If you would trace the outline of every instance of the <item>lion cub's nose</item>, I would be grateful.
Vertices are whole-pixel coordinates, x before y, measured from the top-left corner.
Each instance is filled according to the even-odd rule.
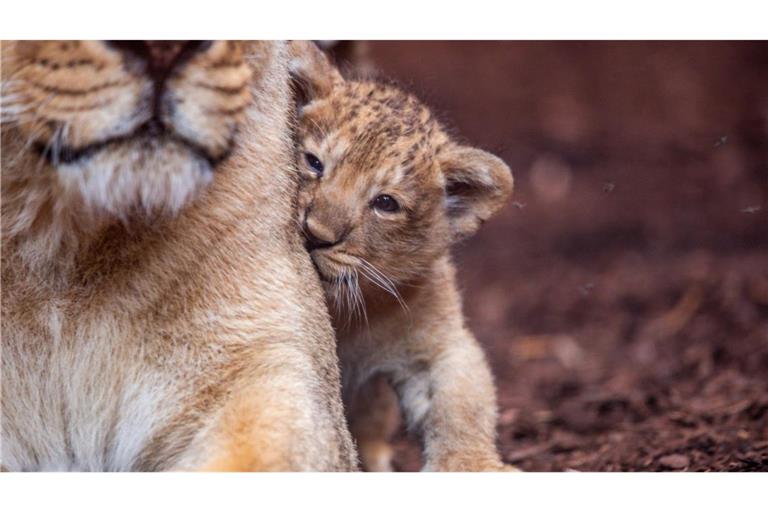
[[[329,248],[341,242],[344,237],[337,237],[335,233],[330,229],[315,221],[306,215],[303,222],[303,231],[305,238],[305,247],[309,252],[319,249]]]

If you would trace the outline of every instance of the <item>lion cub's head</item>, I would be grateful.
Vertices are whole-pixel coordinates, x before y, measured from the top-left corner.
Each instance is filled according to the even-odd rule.
[[[471,234],[503,204],[512,191],[513,179],[509,169],[502,160],[482,150],[459,144],[451,139],[425,106],[412,96],[394,87],[374,82],[345,80],[313,44],[305,42],[293,42],[292,72],[299,89],[299,120],[300,172],[303,177],[299,203],[299,218],[306,236],[307,247],[322,278],[330,286],[357,285],[358,274],[367,277],[359,285],[386,288],[418,279],[453,242]]]
[[[139,213],[176,211],[210,179],[219,162],[226,158],[233,145],[243,112],[250,100],[251,67],[245,62],[243,44],[234,42],[172,41],[23,41],[2,43],[2,116],[4,200],[34,203],[38,211],[17,212],[11,230],[20,230],[39,220],[37,213],[62,214],[75,204],[93,213],[122,218]]]

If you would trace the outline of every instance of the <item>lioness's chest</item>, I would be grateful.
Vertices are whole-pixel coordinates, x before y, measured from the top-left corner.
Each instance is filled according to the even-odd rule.
[[[12,310],[3,312],[2,391],[2,465],[10,470],[138,470],[146,448],[177,417],[184,398],[192,393],[182,374],[172,370],[171,361],[163,361],[167,354],[153,351],[147,342],[149,321],[134,321],[118,312],[102,308],[75,315],[62,303],[46,302],[37,305],[32,311]]]

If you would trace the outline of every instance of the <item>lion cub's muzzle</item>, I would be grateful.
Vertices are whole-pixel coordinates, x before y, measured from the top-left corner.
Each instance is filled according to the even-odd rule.
[[[304,237],[305,248],[310,254],[311,260],[321,279],[326,282],[337,281],[346,275],[345,269],[354,265],[355,259],[346,254],[343,248],[350,234],[351,228],[348,223],[342,220],[343,216],[340,212],[336,211],[337,215],[325,210],[317,211],[310,206],[302,213],[301,232]]]

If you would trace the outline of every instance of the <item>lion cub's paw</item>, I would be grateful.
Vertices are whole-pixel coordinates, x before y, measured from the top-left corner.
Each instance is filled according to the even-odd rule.
[[[359,452],[363,469],[368,472],[390,472],[394,471],[392,464],[393,450],[389,443],[385,442],[361,442],[359,446]]]
[[[436,463],[427,463],[422,470],[426,472],[434,471],[443,472],[520,472],[521,470],[515,466],[496,460],[468,459],[464,458],[460,460],[447,460]]]
[[[488,464],[485,464],[478,468],[471,471],[486,472],[521,472],[521,470],[515,466],[510,464],[502,463],[492,463]]]

